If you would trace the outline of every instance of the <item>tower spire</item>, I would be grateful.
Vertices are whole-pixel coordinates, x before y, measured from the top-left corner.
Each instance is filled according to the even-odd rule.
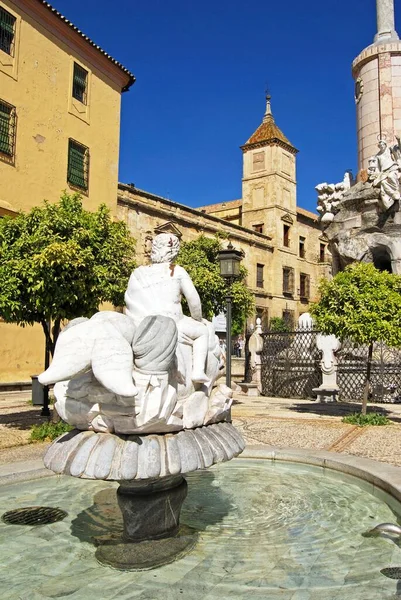
[[[398,40],[399,36],[395,30],[394,0],[376,0],[377,24],[377,32],[374,39],[374,43],[377,45]]]
[[[265,123],[269,120],[272,120],[274,123],[274,118],[272,114],[271,105],[271,95],[267,93],[266,96],[266,108],[263,120],[264,124]]]

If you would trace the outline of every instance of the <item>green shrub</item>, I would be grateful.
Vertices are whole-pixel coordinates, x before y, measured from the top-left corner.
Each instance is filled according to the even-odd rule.
[[[361,413],[354,413],[350,415],[343,417],[342,422],[355,425],[362,426],[366,426],[370,425],[377,426],[388,425],[392,422],[385,416],[379,413],[372,412],[365,415]]]
[[[279,317],[273,317],[270,319],[269,330],[272,332],[288,332],[291,330],[290,329],[287,323],[283,318]]]
[[[39,425],[33,425],[31,429],[30,442],[48,441],[52,441],[64,433],[70,431],[74,428],[63,421],[60,421],[56,423],[46,422]]]

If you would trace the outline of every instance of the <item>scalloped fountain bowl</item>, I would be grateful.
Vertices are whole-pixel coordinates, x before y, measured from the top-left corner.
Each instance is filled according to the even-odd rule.
[[[401,554],[400,542],[390,537],[367,538],[363,534],[379,523],[400,521],[401,506],[394,498],[368,482],[343,473],[305,464],[263,460],[263,449],[259,449],[260,458],[241,458],[187,474],[188,494],[182,508],[179,537],[197,537],[191,551],[172,563],[151,570],[133,571],[116,570],[99,564],[96,553],[99,548],[116,545],[123,527],[122,515],[116,497],[117,482],[57,476],[0,485],[0,514],[12,508],[37,505],[57,507],[69,513],[64,520],[49,525],[29,526],[0,524],[1,555],[0,588],[7,600],[41,600],[51,598],[67,598],[71,600],[147,599],[221,600],[247,597],[266,600],[387,600],[399,597]]]

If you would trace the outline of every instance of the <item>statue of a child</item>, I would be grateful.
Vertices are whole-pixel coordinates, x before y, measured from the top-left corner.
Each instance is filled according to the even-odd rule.
[[[151,315],[162,315],[170,317],[176,322],[179,337],[178,341],[182,343],[192,345],[192,381],[198,383],[208,383],[209,379],[205,372],[205,366],[208,349],[208,329],[202,318],[202,310],[199,295],[190,277],[185,269],[173,263],[178,254],[180,245],[177,236],[163,233],[156,236],[152,244],[151,257],[152,265],[137,267],[131,275],[125,295],[126,313],[138,325],[144,317]],[[192,317],[185,316],[182,309],[181,302],[182,295],[186,300]]]

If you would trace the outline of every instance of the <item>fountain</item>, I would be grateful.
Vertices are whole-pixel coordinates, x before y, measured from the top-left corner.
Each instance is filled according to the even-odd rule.
[[[76,428],[54,441],[44,457],[45,466],[56,473],[86,479],[118,481],[117,499],[123,518],[123,535],[103,540],[96,553],[99,562],[118,568],[139,569],[150,568],[173,561],[194,546],[198,534],[179,525],[180,511],[187,492],[186,474],[233,458],[243,451],[243,439],[230,422],[232,390],[223,384],[216,384],[223,368],[219,343],[211,323],[203,319],[199,296],[187,272],[173,262],[179,252],[179,240],[175,235],[159,234],[152,243],[151,265],[138,267],[131,275],[125,297],[126,313],[103,311],[88,319],[81,318],[71,321],[59,335],[52,364],[39,378],[42,385],[54,383],[55,409],[63,420]],[[186,300],[192,317],[184,316],[181,306],[182,295]]]

